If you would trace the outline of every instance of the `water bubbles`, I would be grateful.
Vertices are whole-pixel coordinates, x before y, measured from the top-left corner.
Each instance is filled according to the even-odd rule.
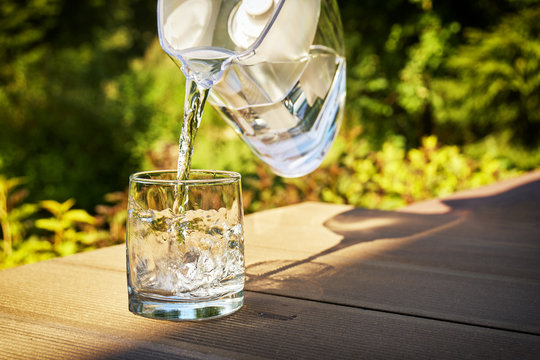
[[[135,235],[130,237],[137,256],[133,279],[134,287],[168,293],[180,298],[197,297],[209,297],[227,293],[237,288],[241,289],[243,285],[243,235],[242,224],[225,209],[217,210],[191,210],[181,214],[175,214],[168,210],[158,211],[140,211],[130,214],[130,232]]]

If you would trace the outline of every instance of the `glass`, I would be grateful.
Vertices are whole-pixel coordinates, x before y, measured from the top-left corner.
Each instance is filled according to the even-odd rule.
[[[330,147],[340,127],[344,109],[346,69],[341,21],[337,0],[158,0],[158,30],[161,46],[179,66],[187,77],[205,88],[211,88],[209,102],[227,123],[233,127],[248,146],[279,175],[287,177],[303,176],[319,166]]]
[[[136,173],[130,177],[127,231],[127,269],[129,309],[133,313],[152,318],[175,320],[196,320],[220,317],[237,311],[243,305],[244,265],[243,210],[241,196],[241,175],[234,172],[202,170],[192,170],[188,180],[177,182],[175,170]],[[183,209],[175,211],[173,209],[179,193],[183,196]]]

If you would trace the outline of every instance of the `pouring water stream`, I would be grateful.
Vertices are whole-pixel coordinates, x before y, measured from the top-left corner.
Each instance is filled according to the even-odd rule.
[[[187,189],[181,186],[181,181],[189,178],[190,164],[194,141],[207,98],[224,120],[235,129],[246,144],[279,175],[287,177],[303,176],[318,167],[333,141],[340,126],[345,95],[345,61],[343,57],[341,26],[336,0],[158,0],[158,31],[161,45],[186,76],[186,92],[183,121],[179,143],[175,212],[183,212],[187,203]]]

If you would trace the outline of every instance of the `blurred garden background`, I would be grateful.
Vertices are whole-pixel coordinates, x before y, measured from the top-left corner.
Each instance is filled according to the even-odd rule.
[[[338,0],[345,30],[347,54],[347,102],[342,131],[320,169],[300,179],[286,179],[276,176],[252,154],[231,129],[208,106],[198,133],[192,167],[241,171],[243,178],[244,206],[247,213],[308,200],[350,204],[361,207],[391,210],[419,200],[447,195],[459,190],[478,187],[540,167],[540,0],[361,0]],[[0,0],[0,268],[3,268],[123,242],[125,235],[127,185],[130,172],[157,168],[175,168],[184,90],[184,77],[157,44],[156,0]]]

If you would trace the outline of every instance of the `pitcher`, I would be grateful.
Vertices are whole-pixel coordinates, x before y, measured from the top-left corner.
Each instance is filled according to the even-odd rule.
[[[209,101],[222,117],[238,132],[245,143],[279,175],[286,177],[304,176],[319,166],[338,132],[342,117],[345,98],[345,65],[342,30],[338,7],[335,0],[158,0],[158,32],[161,46],[181,68],[186,77],[195,80],[200,87],[211,88]]]

